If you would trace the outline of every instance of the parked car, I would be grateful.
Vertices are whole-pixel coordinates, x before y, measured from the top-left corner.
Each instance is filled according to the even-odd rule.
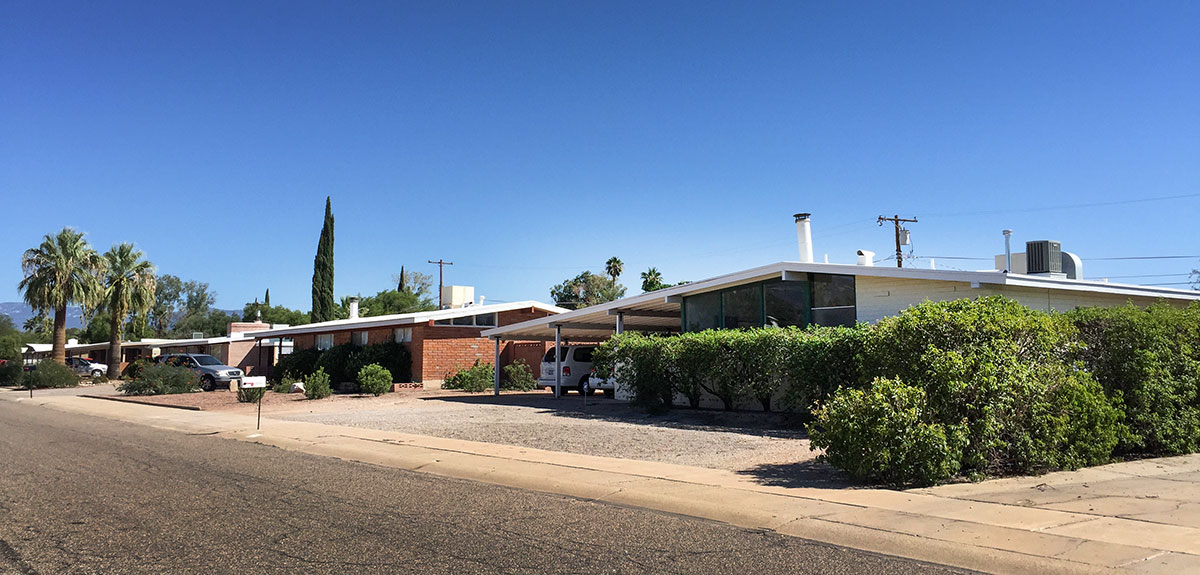
[[[611,378],[604,378],[597,375],[593,369],[589,377],[589,388],[594,391],[601,390],[606,398],[614,398],[616,389],[615,381]]]
[[[200,377],[200,386],[203,391],[210,391],[217,388],[235,389],[244,374],[241,370],[224,364],[220,360],[213,356],[205,354],[165,354],[154,359],[155,363],[171,365],[188,368],[198,373]]]
[[[567,345],[561,347],[562,383],[563,387],[562,392],[572,389],[582,393],[586,385],[590,387],[590,380],[592,373],[592,358],[596,345]],[[551,348],[545,355],[542,361],[538,383],[539,387],[554,389],[557,383],[555,371],[556,364],[555,351],[560,348]],[[597,388],[591,387],[593,392]]]
[[[94,362],[89,358],[77,357],[66,357],[66,365],[78,374],[93,377],[101,376],[107,373],[108,369],[107,365]]]

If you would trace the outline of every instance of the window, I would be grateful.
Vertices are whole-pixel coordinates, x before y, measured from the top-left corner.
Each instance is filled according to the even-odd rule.
[[[721,327],[720,292],[712,292],[684,298],[684,310],[686,325],[686,331],[693,332],[719,328]]]
[[[474,326],[474,316],[464,316],[460,317],[453,318],[453,325],[458,326]]]
[[[398,343],[408,343],[412,341],[412,327],[407,327],[405,328],[394,328],[394,341]]]
[[[316,334],[316,349],[321,350],[326,350],[333,347],[333,334]]]
[[[496,324],[496,314],[493,313],[489,314],[483,314],[475,316],[475,326],[481,326],[494,327]]]
[[[855,277],[846,275],[812,274],[813,297],[812,316],[812,323],[827,326],[854,326],[856,318]]]
[[[573,358],[575,362],[591,363],[595,347],[580,347],[574,349]]]
[[[765,306],[766,314],[765,325],[777,327],[792,326],[805,327],[809,322],[809,283],[805,281],[781,281],[764,285]]]
[[[451,320],[449,319],[437,319],[439,320],[435,320],[434,324],[437,325],[451,325]]]
[[[727,329],[761,327],[763,323],[762,319],[762,287],[760,283],[726,290],[722,292],[723,327]]]
[[[366,346],[368,341],[368,331],[358,331],[356,332],[352,332],[351,338],[351,342],[355,345],[362,346]]]
[[[434,320],[434,325],[441,326],[447,326],[449,325],[467,327],[494,327],[496,324],[496,313],[490,313],[471,316],[462,316],[451,318]]]

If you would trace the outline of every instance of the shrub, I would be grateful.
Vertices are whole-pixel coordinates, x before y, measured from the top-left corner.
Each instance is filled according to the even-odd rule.
[[[810,326],[806,329],[792,328],[787,329],[788,338],[782,359],[787,380],[784,386],[783,403],[803,416],[810,414],[817,402],[825,401],[834,391],[844,386],[862,386],[859,357],[870,328],[865,324],[860,324],[852,328],[838,327]]]
[[[322,368],[318,368],[315,372],[305,378],[304,384],[305,390],[305,396],[309,399],[320,399],[328,397],[332,394],[329,377]]]
[[[412,366],[411,354],[406,344],[394,342],[374,344],[360,348],[360,352],[354,359],[358,370],[367,365],[377,364],[386,369],[392,374],[392,382],[406,383],[412,380],[411,370]]]
[[[449,389],[456,389],[468,392],[480,392],[492,389],[493,385],[493,369],[491,363],[482,363],[477,359],[471,367],[460,369],[446,377],[442,387]]]
[[[117,387],[117,391],[129,395],[152,395],[186,393],[199,391],[199,376],[190,369],[163,364],[150,364],[141,366],[136,377],[127,380]]]
[[[632,402],[652,413],[659,413],[670,409],[673,405],[675,387],[678,371],[674,369],[675,362],[671,356],[675,349],[666,344],[668,338],[636,332],[626,332],[609,339],[600,347],[605,348],[601,353],[607,371],[617,384],[629,392]],[[594,353],[593,366],[596,358]]]
[[[362,368],[357,375],[357,380],[360,390],[364,393],[370,393],[377,397],[391,390],[392,383],[392,375],[388,370],[377,364],[370,364]]]
[[[502,376],[501,388],[506,390],[523,391],[529,391],[536,388],[536,380],[531,370],[526,362],[522,358],[502,367],[503,378]]]
[[[36,389],[77,387],[80,382],[79,376],[63,364],[48,359],[38,363],[35,369],[24,377],[23,381],[26,388]]]
[[[272,391],[276,393],[281,393],[285,394],[290,393],[292,385],[298,380],[294,379],[289,375],[283,375],[279,382],[272,387]]]
[[[826,449],[821,458],[858,480],[877,482],[898,486],[929,485],[946,479],[958,473],[962,447],[966,444],[965,421],[952,425],[927,421],[928,398],[923,390],[897,380],[879,379],[867,390],[845,388],[836,392],[815,413],[815,424],[809,429],[812,447]]]
[[[692,408],[698,408],[706,389],[715,389],[717,351],[719,348],[715,331],[683,334],[667,344],[673,347],[672,353],[675,363],[676,378],[675,382],[675,391],[685,396]]]
[[[1161,303],[1142,309],[1131,305],[1114,308],[1084,308],[1066,314],[1079,331],[1079,338],[1086,346],[1077,356],[1100,383],[1112,401],[1123,408],[1129,433],[1123,436],[1117,448],[1118,452],[1169,455],[1193,452],[1200,449],[1200,304],[1194,303],[1183,310]]]
[[[331,347],[320,354],[315,365],[317,369],[323,369],[330,379],[332,385],[337,386],[345,382],[354,382],[357,374],[357,364],[354,357],[362,348],[356,345],[348,343]]]
[[[291,353],[280,356],[274,371],[280,381],[285,377],[290,377],[295,380],[302,379],[316,371],[316,363],[321,354],[318,349],[305,349],[295,350]]]
[[[237,401],[243,403],[255,403],[261,400],[265,394],[266,388],[239,388],[237,390]]]
[[[12,337],[0,338],[0,386],[20,386],[23,375],[23,358],[21,352],[21,345],[18,340]]]

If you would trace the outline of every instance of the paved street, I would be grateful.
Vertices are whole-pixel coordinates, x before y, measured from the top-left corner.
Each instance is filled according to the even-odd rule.
[[[676,516],[331,459],[203,435],[190,435],[8,402],[0,405],[0,574],[61,573],[341,573],[955,573],[961,571]]]

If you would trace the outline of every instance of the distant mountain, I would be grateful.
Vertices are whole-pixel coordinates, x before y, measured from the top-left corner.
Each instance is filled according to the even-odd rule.
[[[10,317],[17,328],[21,329],[26,321],[36,315],[30,307],[23,302],[2,302],[0,305],[0,314],[6,315]],[[73,328],[80,328],[83,326],[81,309],[77,306],[67,307],[67,315],[66,326],[68,329]]]

